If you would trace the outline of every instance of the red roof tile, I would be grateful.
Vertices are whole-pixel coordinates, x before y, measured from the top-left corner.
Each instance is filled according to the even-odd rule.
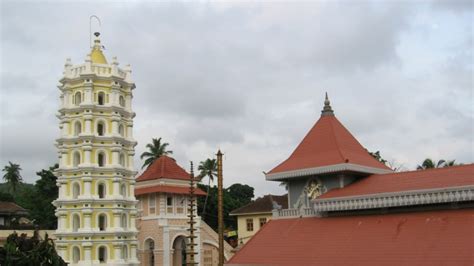
[[[271,220],[231,258],[227,265],[378,265],[473,265],[474,259],[472,252],[474,248],[473,235],[474,209],[462,209],[427,212],[405,213],[378,215],[317,218],[302,218]]]
[[[449,167],[415,171],[384,174],[375,174],[341,189],[334,189],[322,195],[317,199],[344,197],[382,193],[397,192],[415,190],[419,190],[443,188],[456,187],[461,186],[474,185],[474,163],[467,165]]]
[[[290,156],[289,158],[271,170],[268,174],[272,174],[289,171],[347,163],[387,170],[391,170],[389,168],[372,157],[367,151],[340,122],[334,115],[325,115],[320,118]]]
[[[179,186],[160,185],[157,185],[153,186],[140,188],[136,188],[135,191],[135,195],[139,196],[140,195],[152,193],[157,193],[161,192],[162,193],[183,194],[189,194],[189,187]],[[206,193],[197,187],[195,190],[195,194],[199,196],[207,195],[206,194]]]
[[[141,181],[157,179],[164,178],[174,179],[189,180],[190,174],[186,172],[183,168],[178,165],[175,160],[167,156],[162,156],[156,160],[138,177],[136,181],[140,182]]]

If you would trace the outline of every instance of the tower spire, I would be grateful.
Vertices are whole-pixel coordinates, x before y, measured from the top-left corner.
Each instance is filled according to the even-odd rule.
[[[330,104],[330,103],[327,92],[326,91],[324,105],[322,112],[321,110],[321,116],[333,116],[334,114],[334,113]]]

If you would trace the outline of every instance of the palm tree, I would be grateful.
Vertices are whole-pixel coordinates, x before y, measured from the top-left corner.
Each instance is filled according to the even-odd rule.
[[[142,167],[143,168],[146,166],[150,166],[155,160],[164,155],[169,155],[173,153],[171,150],[167,150],[167,145],[168,147],[169,143],[161,143],[161,137],[157,139],[156,138],[152,138],[152,143],[147,144],[146,146],[149,150],[150,151],[146,151],[141,154],[140,159],[147,158],[144,163]]]
[[[2,171],[6,173],[3,175],[3,179],[9,184],[9,186],[13,192],[16,192],[16,187],[17,189],[18,184],[20,184],[22,180],[22,178],[20,174],[21,169],[19,164],[15,164],[9,161],[9,165],[5,166],[3,170]]]
[[[417,170],[429,169],[434,168],[438,168],[445,167],[446,165],[446,161],[441,159],[436,164],[434,163],[436,162],[429,158],[428,158],[424,160],[422,164],[417,166]]]
[[[198,169],[200,172],[200,178],[202,178],[206,176],[208,177],[208,182],[207,193],[204,204],[203,209],[203,211],[201,215],[203,219],[206,212],[206,208],[209,195],[210,185],[211,181],[214,181],[214,177],[218,176],[217,175],[217,163],[216,159],[209,159],[209,158],[204,161],[201,161],[198,167]]]
[[[444,167],[447,167],[459,165],[455,163],[455,160],[447,160],[445,163]]]

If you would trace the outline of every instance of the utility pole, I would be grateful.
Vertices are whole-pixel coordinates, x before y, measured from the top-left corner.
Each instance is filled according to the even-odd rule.
[[[223,180],[222,157],[223,155],[220,150],[218,150],[217,155],[217,167],[218,189],[218,224],[219,246],[219,266],[223,266],[224,264],[224,239],[223,232],[224,228],[223,219]]]
[[[193,162],[191,160],[190,178],[189,197],[188,212],[189,222],[188,220],[189,226],[189,230],[188,228],[189,233],[187,247],[186,253],[188,261],[186,261],[186,265],[198,265],[199,263],[195,261],[195,255],[198,253],[194,251],[194,247],[198,244],[193,243],[196,237],[194,234],[196,230],[194,227],[197,221],[194,221],[195,215],[194,213],[195,209],[195,190],[193,166]]]

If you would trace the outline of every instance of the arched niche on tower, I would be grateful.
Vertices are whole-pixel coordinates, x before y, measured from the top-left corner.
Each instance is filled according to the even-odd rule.
[[[83,99],[82,94],[80,91],[78,91],[74,93],[73,97],[73,101],[74,105],[79,106],[82,102]]]
[[[73,167],[78,167],[81,163],[81,154],[78,150],[74,150],[76,151],[73,151],[72,162]]]

